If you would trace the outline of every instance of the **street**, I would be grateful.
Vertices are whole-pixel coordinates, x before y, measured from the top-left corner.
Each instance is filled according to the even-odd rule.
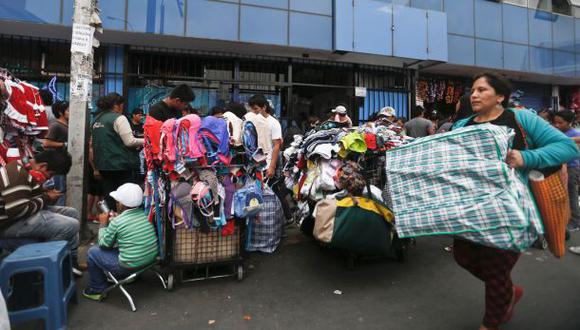
[[[452,254],[442,250],[451,240],[447,238],[421,238],[409,252],[407,263],[401,264],[394,260],[380,259],[358,261],[353,270],[347,270],[342,254],[319,247],[315,241],[292,229],[282,247],[274,255],[251,254],[245,263],[245,277],[242,283],[230,278],[180,284],[171,292],[164,291],[156,278],[148,273],[136,283],[126,286],[135,298],[138,310],[132,313],[127,302],[118,289],[100,304],[79,297],[80,303],[72,306],[68,322],[70,329],[282,329],[477,329],[482,319],[484,300],[484,288],[482,283],[454,263]],[[578,310],[580,306],[580,257],[568,253],[563,260],[557,260],[546,251],[531,249],[523,254],[513,273],[514,282],[523,285],[525,292],[511,322],[501,329],[580,329]],[[569,243],[580,244],[580,234],[575,234]],[[88,278],[86,274],[79,285],[79,293]]]

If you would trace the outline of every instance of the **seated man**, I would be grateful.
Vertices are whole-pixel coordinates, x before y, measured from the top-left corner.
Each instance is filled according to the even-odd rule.
[[[66,240],[70,249],[73,262],[73,272],[79,277],[83,273],[78,269],[77,256],[77,250],[79,243],[79,212],[73,208],[61,206],[48,206],[53,203],[62,195],[60,191],[43,189],[42,183],[56,174],[61,175],[67,174],[70,169],[72,163],[70,154],[63,150],[48,150],[36,155],[33,161],[26,164],[19,160],[10,162],[4,167],[0,168],[0,238],[29,238],[44,241]]]
[[[143,192],[137,184],[127,183],[109,194],[117,201],[117,210],[122,213],[109,220],[110,214],[103,213],[98,217],[101,225],[98,236],[98,244],[89,249],[87,258],[89,277],[88,287],[83,291],[83,296],[89,299],[98,301],[104,298],[102,293],[108,286],[104,272],[109,272],[117,278],[124,278],[136,270],[154,262],[158,254],[157,238],[154,226],[148,220],[143,210],[138,207],[142,204]]]

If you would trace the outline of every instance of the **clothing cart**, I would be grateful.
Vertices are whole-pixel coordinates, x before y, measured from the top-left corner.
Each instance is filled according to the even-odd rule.
[[[191,282],[228,277],[234,277],[240,282],[244,277],[243,258],[243,244],[245,236],[245,220],[234,220],[233,232],[226,235],[222,234],[222,229],[210,229],[208,233],[196,228],[191,229],[183,228],[178,228],[169,232],[171,238],[167,264],[169,271],[167,277],[168,289],[174,288],[175,283]]]

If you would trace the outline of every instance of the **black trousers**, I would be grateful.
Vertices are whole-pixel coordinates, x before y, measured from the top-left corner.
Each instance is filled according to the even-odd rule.
[[[268,183],[279,200],[280,200],[284,215],[285,220],[292,219],[292,213],[290,207],[286,198],[289,192],[285,185],[282,177],[275,177],[268,180]]]

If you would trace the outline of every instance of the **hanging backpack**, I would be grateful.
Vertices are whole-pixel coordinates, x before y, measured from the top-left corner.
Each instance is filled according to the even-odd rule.
[[[168,209],[168,214],[174,229],[182,227],[185,227],[189,229],[199,226],[199,222],[195,219],[193,212],[193,202],[191,195],[192,185],[186,182],[179,182],[170,190]]]
[[[265,166],[266,162],[266,157],[262,151],[258,146],[258,134],[255,125],[250,121],[246,121],[243,126],[242,137],[243,146],[245,151],[246,157],[251,161],[256,163],[260,166]]]
[[[239,218],[252,218],[258,215],[262,208],[263,201],[262,190],[258,182],[249,183],[243,188],[236,191],[233,198],[234,204],[234,215]]]

